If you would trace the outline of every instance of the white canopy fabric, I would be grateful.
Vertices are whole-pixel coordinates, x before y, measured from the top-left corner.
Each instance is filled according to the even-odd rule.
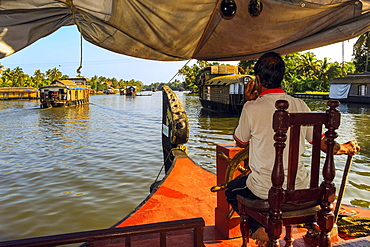
[[[255,59],[267,51],[275,51],[281,54],[287,54],[318,47],[354,38],[370,30],[370,0],[359,1],[355,0],[261,0],[263,8],[259,16],[253,18],[248,11],[249,0],[234,0],[237,7],[236,15],[230,20],[222,18],[220,10],[221,0],[93,0],[3,0],[0,4],[0,58],[7,56],[58,30],[62,26],[77,25],[85,40],[114,52],[145,59],[168,61],[195,59],[215,61],[222,61]]]

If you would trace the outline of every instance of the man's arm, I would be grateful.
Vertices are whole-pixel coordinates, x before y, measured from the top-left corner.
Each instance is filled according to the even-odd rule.
[[[235,135],[234,138],[235,142],[238,147],[243,148],[247,147],[249,143],[241,143],[236,137],[235,139]]]
[[[351,141],[349,141],[343,144],[335,143],[334,148],[334,155],[337,155],[344,154],[352,156],[359,152],[360,151],[360,147],[355,139]],[[327,150],[326,141],[327,137],[323,137],[321,141],[321,150],[325,152],[325,154]]]

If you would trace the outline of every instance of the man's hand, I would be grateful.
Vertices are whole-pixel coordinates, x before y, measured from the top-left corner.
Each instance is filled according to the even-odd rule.
[[[360,147],[355,139],[351,141],[349,141],[343,144],[335,143],[334,148],[334,155],[337,155],[344,154],[352,156],[359,152],[360,151]],[[326,137],[324,137],[321,141],[321,150],[325,152],[325,153],[327,152],[326,141]]]
[[[255,90],[255,81],[251,79],[245,86],[245,101],[255,100],[258,96],[258,92],[256,88]]]
[[[333,154],[346,154],[350,156],[352,156],[359,152],[360,151],[360,147],[357,142],[356,140],[351,140],[353,141],[349,141],[343,144],[340,144],[340,148]]]

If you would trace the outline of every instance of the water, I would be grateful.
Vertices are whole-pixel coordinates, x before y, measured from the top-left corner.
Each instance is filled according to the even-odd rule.
[[[130,212],[148,195],[150,186],[155,180],[161,169],[163,161],[161,145],[161,120],[162,96],[161,92],[155,92],[152,96],[132,97],[117,95],[97,95],[91,96],[89,105],[67,108],[40,109],[38,101],[0,101],[0,117],[1,121],[0,136],[0,201],[0,241],[22,238],[105,228],[112,226]],[[354,159],[343,203],[370,208],[370,171],[369,158],[370,110],[369,106],[341,104],[340,109],[342,113],[342,122],[339,131],[339,142],[357,139],[363,149]],[[232,142],[232,134],[238,120],[234,117],[209,116],[203,113],[197,97],[178,93],[189,117],[190,129],[190,138],[186,145],[193,160],[208,170],[215,172],[215,149],[217,144]],[[346,156],[336,156],[337,176],[334,182],[339,186]],[[308,101],[309,106],[315,110],[326,110],[325,101]]]

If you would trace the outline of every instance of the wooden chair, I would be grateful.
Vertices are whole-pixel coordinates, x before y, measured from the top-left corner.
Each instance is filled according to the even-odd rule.
[[[284,225],[286,229],[286,246],[292,246],[291,226],[297,224],[317,222],[319,226],[320,230],[318,241],[319,246],[330,246],[330,238],[329,234],[334,224],[334,217],[332,207],[332,203],[335,198],[335,188],[333,182],[335,175],[335,170],[333,158],[334,139],[338,136],[335,131],[339,126],[340,122],[340,114],[336,107],[340,105],[338,101],[328,101],[329,109],[324,113],[289,113],[287,110],[288,106],[288,102],[284,100],[278,100],[276,103],[276,110],[273,117],[273,126],[275,133],[274,137],[275,157],[274,167],[271,176],[272,186],[267,200],[252,200],[239,196],[237,197],[239,209],[241,217],[240,225],[243,238],[243,247],[249,240],[249,231],[248,216],[260,222],[264,226],[269,237],[268,246],[279,246],[279,240]],[[296,190],[295,185],[299,156],[299,146],[300,130],[302,125],[312,125],[314,129],[313,133],[312,152],[310,171],[310,188],[301,190]],[[320,174],[320,147],[322,136],[322,127],[324,124],[326,128],[325,136],[327,139],[327,152],[322,170],[322,181],[319,186]],[[289,153],[288,172],[287,176],[284,176],[283,161],[283,151],[286,145],[287,132],[290,128],[290,141],[288,149]],[[287,189],[282,188],[283,182],[286,177],[287,179]]]

